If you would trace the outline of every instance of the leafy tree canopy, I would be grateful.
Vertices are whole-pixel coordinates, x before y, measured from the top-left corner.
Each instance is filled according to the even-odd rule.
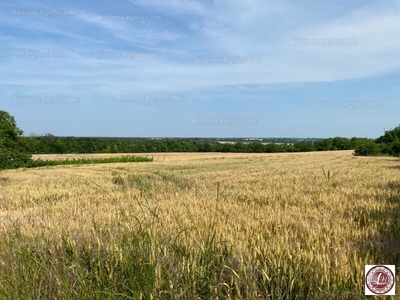
[[[22,166],[31,159],[31,155],[27,151],[22,139],[21,139],[23,131],[18,128],[15,121],[14,117],[8,113],[0,110],[0,170],[3,169],[20,167]]]
[[[385,131],[385,134],[377,139],[376,142],[379,143],[385,143],[387,144],[400,140],[400,125],[399,125],[393,129]]]

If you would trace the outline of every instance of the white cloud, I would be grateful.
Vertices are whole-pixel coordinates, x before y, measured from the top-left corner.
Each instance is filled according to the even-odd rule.
[[[301,11],[297,4],[255,0],[244,2],[217,1],[206,14],[205,6],[194,1],[179,1],[165,2],[155,1],[133,1],[137,4],[170,11],[182,11],[202,17],[190,31],[165,29],[161,21],[158,27],[134,26],[128,22],[104,21],[97,14],[80,11],[71,27],[60,26],[52,27],[48,23],[18,24],[25,30],[33,29],[65,37],[71,40],[58,45],[65,50],[65,59],[55,60],[37,67],[38,60],[25,62],[25,70],[15,59],[5,62],[11,71],[2,79],[8,83],[17,82],[21,85],[74,90],[83,83],[107,96],[117,92],[123,93],[131,91],[133,86],[140,91],[186,91],[197,88],[231,85],[332,81],[366,77],[391,72],[400,66],[398,58],[400,26],[400,16],[392,15],[387,6],[372,11],[364,8],[321,22],[320,17],[307,23],[305,19],[297,24],[279,20],[292,17],[296,13],[301,16],[311,10],[310,3]],[[155,59],[94,59],[94,52],[110,49],[117,52],[119,45],[115,41],[142,47],[142,51],[159,52],[161,56]],[[349,46],[297,45],[292,44],[293,38],[356,39],[358,44]],[[208,63],[195,63],[198,56],[253,57],[262,59],[261,63],[224,64]],[[107,33],[105,40],[99,40],[78,30],[80,26],[92,25]],[[13,46],[26,46],[28,37],[13,41]],[[52,48],[55,44],[50,39],[40,47]],[[28,75],[22,78],[19,70]],[[36,76],[35,80],[28,79],[32,75]],[[38,45],[31,41],[31,47]],[[62,85],[66,80],[70,84]]]
[[[133,0],[130,2],[136,5],[148,7],[154,9],[166,11],[166,9],[168,13],[174,12],[172,13],[191,13],[199,15],[202,15],[206,13],[206,10],[201,1],[185,0],[171,0],[167,1],[159,0]]]

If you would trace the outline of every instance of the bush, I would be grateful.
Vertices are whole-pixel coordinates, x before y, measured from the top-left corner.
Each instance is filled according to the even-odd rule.
[[[27,150],[23,141],[21,137],[22,137],[23,131],[18,128],[15,121],[14,117],[8,113],[4,111],[0,111],[0,170],[5,169],[22,167],[31,160],[31,154]]]
[[[361,142],[356,146],[355,151],[355,155],[366,156],[373,156],[381,154],[381,146],[378,144],[373,140],[366,140],[362,142]]]
[[[86,158],[81,158],[61,160],[42,160],[40,159],[36,160],[32,160],[24,165],[24,167],[29,168],[49,166],[64,165],[90,164],[95,163],[97,164],[102,163],[115,163],[138,162],[149,162],[154,160],[151,158],[139,156],[123,156],[121,157],[99,158],[100,159]]]

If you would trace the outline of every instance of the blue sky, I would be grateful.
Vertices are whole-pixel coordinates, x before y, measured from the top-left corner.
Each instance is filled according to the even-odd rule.
[[[400,0],[370,1],[327,0],[279,1],[257,0],[242,1],[230,0],[206,1],[184,0],[139,0],[106,2],[94,1],[17,1],[1,1],[0,8],[0,93],[1,109],[11,113],[26,135],[50,133],[63,136],[188,137],[377,137],[400,123]]]

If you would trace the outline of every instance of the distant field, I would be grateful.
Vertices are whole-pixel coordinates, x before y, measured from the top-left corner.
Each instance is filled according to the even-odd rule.
[[[392,157],[355,157],[352,151],[323,152],[260,154],[220,153],[142,153],[136,155],[154,157],[154,162],[62,166],[1,171],[0,176],[0,298],[19,299],[45,298],[74,299],[235,299],[363,299],[363,276],[365,264],[395,264],[400,275],[400,160]],[[123,156],[128,154],[88,154],[84,155],[34,155],[43,159]],[[400,279],[396,276],[396,295],[400,293]]]
[[[199,160],[204,159],[236,159],[257,158],[280,157],[285,157],[289,156],[293,157],[316,156],[330,156],[334,155],[339,156],[350,156],[355,150],[346,150],[344,151],[320,151],[296,153],[227,153],[215,152],[193,153],[175,153],[171,152],[165,153],[118,153],[84,154],[43,154],[33,155],[33,159],[46,159],[50,160],[80,158],[93,158],[120,157],[130,155],[149,157],[153,157],[155,161],[160,161],[164,160],[164,162],[173,161]]]

